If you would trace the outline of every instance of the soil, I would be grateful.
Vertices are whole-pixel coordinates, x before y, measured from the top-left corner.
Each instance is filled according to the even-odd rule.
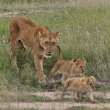
[[[17,108],[28,109],[26,108],[30,109],[31,108],[41,110],[64,110],[70,108],[74,106],[81,106],[93,108],[110,108],[110,103],[106,102],[108,103],[103,102],[105,103],[100,102],[96,103],[86,102],[81,101],[81,102],[64,101],[58,101],[56,102],[30,102],[32,103],[24,102],[12,102],[4,103],[0,103],[0,108]],[[28,95],[33,95],[37,96],[46,97],[51,99],[55,99],[60,98],[60,96],[61,92],[59,91],[55,92],[44,92],[28,93],[24,93]],[[94,96],[100,96],[106,99],[110,99],[110,92],[102,93],[104,92],[94,92]],[[63,97],[65,98],[74,98],[74,95],[70,92]],[[17,95],[14,93],[8,93],[12,95]]]
[[[8,107],[12,108],[11,107],[15,108],[30,109],[31,108],[41,110],[64,110],[74,106],[82,106],[94,108],[110,108],[110,103],[101,103],[97,104],[89,103],[78,103],[74,102],[76,103],[70,102],[50,102],[52,103],[48,102],[41,102],[27,103],[23,102],[25,103],[20,102],[22,103],[18,103],[12,102],[14,103],[2,103],[0,104],[0,108],[4,108]]]

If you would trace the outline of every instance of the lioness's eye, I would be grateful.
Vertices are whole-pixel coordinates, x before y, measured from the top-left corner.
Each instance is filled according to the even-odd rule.
[[[82,68],[82,66],[79,67]]]
[[[52,42],[53,46],[55,43],[56,42]]]
[[[45,41],[45,44],[48,44],[48,41]]]

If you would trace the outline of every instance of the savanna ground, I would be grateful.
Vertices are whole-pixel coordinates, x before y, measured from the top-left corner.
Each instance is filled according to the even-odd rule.
[[[109,94],[110,89],[109,85],[110,85],[110,29],[110,0],[23,0],[0,0],[0,108],[3,110],[32,110],[41,109],[62,110],[66,109],[71,110],[110,110],[110,92]],[[30,51],[21,50],[18,56],[18,65],[20,69],[18,73],[11,67],[10,60],[10,44],[4,44],[2,41],[3,34],[8,40],[9,36],[9,25],[10,21],[13,17],[18,16],[24,16],[30,19],[34,22],[39,26],[44,25],[48,26],[53,32],[59,31],[61,33],[59,39],[59,43],[62,48],[63,58],[68,59],[86,58],[87,64],[85,75],[90,76],[92,75],[96,77],[97,81],[102,83],[96,83],[96,88],[94,93],[95,97],[99,102],[96,104],[91,104],[87,96],[83,95],[83,101],[77,102],[71,94],[67,94],[63,99],[59,98],[59,91],[55,92],[47,92],[47,88],[45,86],[38,83],[36,75],[36,72],[33,60],[33,53],[28,52]],[[54,55],[51,59],[48,59],[44,67],[45,74],[49,74],[51,70],[57,59],[57,49]]]

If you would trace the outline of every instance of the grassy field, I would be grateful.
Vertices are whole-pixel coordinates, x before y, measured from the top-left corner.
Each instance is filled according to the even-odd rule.
[[[110,79],[110,5],[109,0],[105,0],[105,2],[102,1],[104,0],[84,0],[80,1],[78,0],[74,0],[74,2],[71,0],[27,0],[24,2],[23,0],[19,0],[19,2],[16,0],[13,3],[13,0],[0,0],[0,13],[2,14],[6,12],[15,11],[19,12],[24,10],[28,12],[23,14],[22,13],[18,15],[20,16],[24,16],[30,19],[39,26],[43,25],[48,26],[51,30],[51,31],[55,32],[59,31],[60,32],[59,41],[60,46],[62,47],[63,59],[70,59],[85,58],[87,62],[87,65],[85,74],[86,76],[90,76],[92,75],[96,77],[97,81],[109,81]],[[13,16],[13,13],[11,17],[0,17],[0,57],[0,89],[2,92],[1,91],[0,96],[6,97],[5,96],[7,91],[16,92],[21,91],[25,92],[26,91],[35,91],[39,90],[42,91],[41,85],[40,87],[36,79],[36,72],[33,60],[33,54],[28,51],[22,50],[20,52],[18,56],[18,65],[20,69],[19,73],[18,73],[11,67],[10,60],[10,44],[3,44],[2,40],[2,36],[5,35],[8,40],[9,36],[9,25],[10,21],[14,15]],[[56,61],[57,53],[57,49],[56,52],[54,56],[50,59],[48,59],[46,65],[44,66],[44,70],[46,74],[49,74],[52,68]],[[28,13],[31,10],[35,10],[37,11],[33,14],[34,13]],[[106,92],[106,86],[103,90],[103,87],[100,87],[100,89],[104,91],[105,90]],[[20,98],[18,97],[19,98],[15,100],[19,100]],[[7,97],[6,100],[8,100]]]

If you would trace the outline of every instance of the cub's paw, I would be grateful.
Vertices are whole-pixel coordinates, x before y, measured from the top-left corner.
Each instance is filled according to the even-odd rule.
[[[95,99],[90,101],[93,103],[97,103],[99,102]]]

